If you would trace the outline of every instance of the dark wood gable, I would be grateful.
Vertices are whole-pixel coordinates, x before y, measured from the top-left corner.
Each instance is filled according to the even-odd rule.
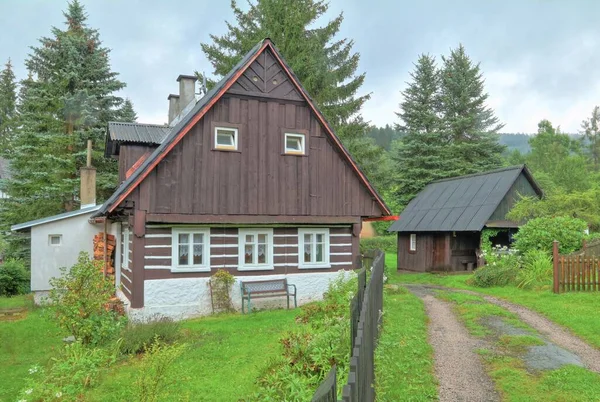
[[[301,101],[304,99],[297,90],[282,67],[275,58],[271,51],[267,49],[263,51],[230,88],[228,92],[230,94],[256,96],[278,99],[285,99],[290,100]]]
[[[521,172],[489,219],[491,221],[502,220],[506,220],[506,214],[511,210],[521,197],[538,197],[540,196],[524,172]]]

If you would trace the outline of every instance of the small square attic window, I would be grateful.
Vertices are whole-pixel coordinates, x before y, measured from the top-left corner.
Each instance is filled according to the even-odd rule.
[[[62,235],[49,235],[49,245],[52,246],[60,246],[62,242]]]
[[[232,150],[237,150],[238,138],[238,128],[215,127],[215,149]]]
[[[285,154],[305,155],[305,136],[302,134],[289,133],[285,133]]]

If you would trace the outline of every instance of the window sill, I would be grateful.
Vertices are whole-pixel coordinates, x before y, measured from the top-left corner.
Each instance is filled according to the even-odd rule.
[[[299,152],[283,152],[282,155],[285,156],[291,156],[302,157],[309,156],[305,153]]]
[[[267,265],[265,266],[238,266],[238,271],[269,271],[274,270],[274,267],[271,265]]]
[[[216,147],[212,148],[212,151],[221,151],[226,152],[241,153],[241,151],[237,149],[233,148],[227,148]]]
[[[176,268],[171,268],[171,272],[174,273],[184,273],[203,272],[209,272],[211,271],[210,267],[178,267]]]
[[[328,262],[327,264],[311,265],[299,265],[298,269],[327,269],[331,268],[331,266]]]

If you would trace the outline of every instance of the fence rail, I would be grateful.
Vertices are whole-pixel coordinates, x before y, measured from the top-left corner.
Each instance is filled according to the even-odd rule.
[[[343,387],[341,402],[373,402],[375,398],[375,390],[373,386],[375,381],[374,353],[378,339],[381,314],[383,307],[384,252],[378,251],[374,256],[365,258],[362,263],[363,267],[358,274],[358,289],[350,304],[351,322],[351,352],[350,365],[347,384]],[[336,378],[336,370],[334,366],[313,396],[312,402],[333,402],[337,401]],[[370,281],[366,282],[366,269],[372,265]]]
[[[554,293],[574,291],[600,291],[600,258],[595,256],[595,252],[592,254],[585,254],[586,247],[581,252],[563,256],[559,255],[558,247],[559,245],[556,240],[553,245],[553,289]]]

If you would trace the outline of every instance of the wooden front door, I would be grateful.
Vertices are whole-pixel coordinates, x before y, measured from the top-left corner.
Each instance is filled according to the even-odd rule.
[[[436,235],[433,240],[433,268],[439,268],[445,266],[446,256],[446,240],[444,235]]]

